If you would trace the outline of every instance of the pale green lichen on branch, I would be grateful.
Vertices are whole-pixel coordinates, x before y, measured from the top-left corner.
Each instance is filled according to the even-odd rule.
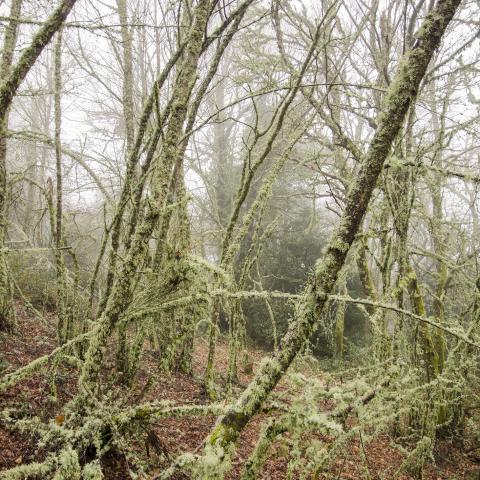
[[[322,295],[331,293],[340,270],[364,216],[378,177],[396,136],[400,130],[410,104],[426,71],[428,64],[461,0],[441,0],[424,21],[423,36],[413,50],[409,51],[401,61],[394,79],[388,90],[383,110],[379,117],[378,126],[362,165],[360,172],[348,194],[345,210],[338,229],[334,234],[325,254],[324,261],[316,268],[315,288],[321,291]],[[246,392],[230,411],[234,416],[238,410],[243,414],[242,423],[244,424],[256,413],[267,396],[275,386],[281,377],[281,372],[286,370],[311,332],[316,318],[309,312],[301,309],[296,312],[306,316],[293,322],[283,342],[278,358],[280,369],[276,372],[261,367]],[[237,435],[231,435],[230,429],[218,429],[218,425],[214,428],[216,442],[230,450],[233,445]],[[321,303],[315,306],[317,317],[322,311],[325,301],[320,299]],[[229,413],[218,421],[228,424]],[[207,449],[212,444],[207,439]],[[211,454],[206,448],[205,455]],[[307,298],[311,296],[307,288]],[[304,305],[310,303],[299,300]],[[223,475],[220,471],[218,479]]]

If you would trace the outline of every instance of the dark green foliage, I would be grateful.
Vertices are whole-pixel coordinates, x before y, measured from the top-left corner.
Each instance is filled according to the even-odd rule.
[[[259,262],[262,266],[261,270],[263,289],[270,291],[274,290],[290,293],[299,293],[307,277],[308,273],[312,271],[316,258],[316,252],[320,252],[325,244],[325,237],[320,227],[308,230],[311,213],[306,205],[299,205],[296,212],[290,210],[289,215],[285,215],[260,256]],[[271,347],[273,343],[271,322],[263,299],[244,301],[244,312],[246,316],[246,324],[248,336],[255,342],[263,346]],[[282,337],[287,329],[289,319],[292,313],[292,309],[287,300],[271,299],[271,305],[277,324],[278,336]],[[256,289],[255,284],[251,281],[247,288]]]

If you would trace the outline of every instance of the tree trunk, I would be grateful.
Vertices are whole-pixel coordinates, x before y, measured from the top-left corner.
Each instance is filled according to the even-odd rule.
[[[55,46],[54,55],[54,118],[55,130],[54,134],[55,146],[56,172],[56,198],[55,221],[54,228],[52,234],[54,241],[54,249],[56,266],[57,288],[57,311],[58,317],[57,334],[58,344],[62,345],[68,340],[71,334],[72,325],[71,324],[72,320],[69,316],[67,301],[67,273],[62,251],[64,245],[63,234],[63,209],[62,164],[61,129],[61,94],[62,82],[61,69],[62,65],[61,61],[62,51],[62,27],[58,32],[57,42]]]
[[[363,219],[378,178],[393,143],[401,128],[408,110],[435,50],[438,48],[446,28],[462,0],[439,0],[435,8],[426,16],[414,47],[405,54],[399,65],[398,70],[387,92],[383,109],[378,118],[378,127],[373,137],[359,173],[354,180],[347,196],[345,209],[338,227],[330,241],[323,259],[317,263],[315,274],[307,284],[305,291],[296,307],[295,318],[283,340],[280,352],[272,358],[263,363],[254,379],[239,398],[218,421],[206,441],[204,451],[207,458],[205,462],[196,462],[199,469],[206,473],[220,472],[226,456],[230,456],[240,432],[251,418],[258,412],[267,396],[275,387],[310,335],[327,302],[328,294],[333,291],[339,272],[343,265]]]
[[[0,127],[0,331],[13,331],[15,324],[15,317],[12,302],[11,290],[9,287],[8,270],[6,261],[5,242],[8,215],[7,206],[7,173],[6,166],[7,144],[6,136],[2,133],[8,129],[9,106],[7,107],[1,120]],[[10,9],[10,20],[5,30],[3,49],[0,68],[0,82],[5,81],[8,77],[12,63],[13,55],[17,41],[18,27],[18,23],[15,19],[19,19],[21,12],[22,0],[13,0]]]
[[[131,246],[121,270],[113,284],[111,294],[97,323],[97,333],[90,343],[80,377],[80,383],[94,387],[102,362],[106,343],[118,321],[125,307],[130,303],[132,296],[132,284],[139,266],[144,263],[148,240],[156,227],[163,212],[170,185],[170,176],[165,177],[162,172],[171,171],[179,155],[180,149],[179,145],[183,135],[183,127],[187,114],[188,104],[195,81],[198,62],[202,51],[203,38],[210,11],[210,1],[202,0],[196,6],[190,38],[181,63],[172,93],[175,99],[172,105],[169,122],[165,134],[162,152],[154,171],[152,182],[152,197],[148,212],[136,230]]]

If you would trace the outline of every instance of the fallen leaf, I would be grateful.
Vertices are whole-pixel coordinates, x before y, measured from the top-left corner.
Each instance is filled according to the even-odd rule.
[[[63,414],[58,414],[55,418],[55,423],[58,425],[62,425],[64,423],[65,419],[65,415]]]

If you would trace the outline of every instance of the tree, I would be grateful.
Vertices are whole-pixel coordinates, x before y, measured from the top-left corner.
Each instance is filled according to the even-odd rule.
[[[239,399],[227,412],[217,420],[216,425],[206,441],[205,454],[217,456],[217,463],[210,462],[204,468],[216,470],[231,453],[235,441],[247,422],[257,413],[266,397],[271,392],[302,346],[305,341],[309,337],[318,317],[322,312],[328,295],[332,290],[367,209],[373,191],[385,161],[413,100],[430,61],[461,1],[441,0],[425,19],[415,44],[411,50],[407,51],[389,88],[381,115],[376,122],[378,126],[362,164],[360,172],[349,191],[344,212],[338,227],[328,245],[323,258],[316,266],[314,277],[307,285],[303,296],[296,308],[296,318],[282,341],[279,353],[268,361],[264,363],[252,382]]]
[[[13,2],[11,8],[11,20],[5,34],[4,50],[2,56],[2,83],[0,87],[0,224],[1,235],[0,240],[0,300],[1,316],[0,324],[8,329],[13,327],[11,318],[12,312],[10,293],[8,287],[8,276],[5,257],[5,235],[7,208],[7,193],[6,168],[5,164],[6,158],[6,131],[8,127],[8,115],[11,104],[20,85],[42,51],[62,24],[75,4],[77,0],[63,0],[45,23],[34,36],[30,45],[26,48],[16,64],[12,66],[12,60],[16,42],[18,23],[15,19],[19,17],[21,10],[21,1]]]
[[[16,308],[26,309],[17,327],[23,332],[34,321],[49,325],[57,317],[58,347],[15,370],[11,365],[0,378],[1,393],[35,375],[48,383],[51,406],[60,412],[54,420],[15,408],[7,394],[0,428],[15,424],[47,446],[43,457],[29,464],[14,465],[0,477],[100,478],[109,467],[102,459],[109,452],[125,456],[131,476],[168,478],[181,468],[193,478],[221,478],[244,457],[232,458],[245,426],[254,418],[263,425],[240,478],[258,478],[273,446],[289,446],[287,477],[317,478],[332,467],[345,443],[381,432],[403,437],[402,464],[394,474],[420,476],[443,433],[456,434],[474,418],[468,410],[477,403],[479,331],[478,286],[477,125],[479,116],[473,82],[478,69],[477,32],[470,32],[473,4],[466,5],[452,22],[461,0],[355,3],[327,0],[318,3],[256,0],[170,2],[119,0],[77,7],[75,20],[61,22],[49,55],[43,55],[14,96],[9,121],[0,138],[9,142],[6,214],[2,217],[8,228],[8,275],[2,283],[17,295]],[[29,32],[47,25],[25,0],[19,13],[0,17],[0,28],[21,27],[19,46]],[[169,448],[178,438],[158,438],[157,423],[170,432],[177,416],[190,418],[181,422],[191,452],[174,459]],[[189,434],[204,415],[218,418],[210,434],[199,446]],[[180,379],[188,403],[170,402],[170,383]],[[250,347],[257,340],[274,353],[257,365]],[[191,391],[201,393],[197,375],[204,368],[202,401],[192,404]],[[366,471],[371,471],[365,447],[359,456]],[[325,338],[329,339],[331,360],[323,355]],[[2,334],[7,346],[20,338]],[[65,377],[74,394],[63,395]],[[245,390],[243,383],[255,369],[256,374]],[[451,24],[455,27],[445,42],[443,36]]]

